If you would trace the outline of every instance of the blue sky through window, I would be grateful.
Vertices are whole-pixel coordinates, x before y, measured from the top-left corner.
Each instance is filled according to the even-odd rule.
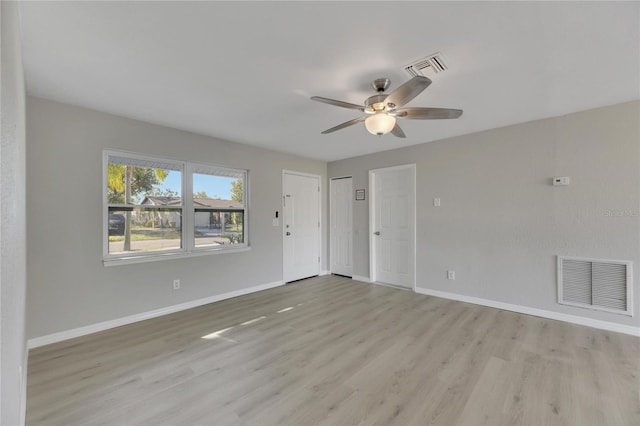
[[[194,174],[193,191],[194,193],[201,192],[205,192],[210,198],[231,199],[231,182],[236,179],[232,178],[199,174]],[[180,172],[170,171],[164,182],[156,187],[161,190],[170,189],[179,193],[181,192],[181,181]]]

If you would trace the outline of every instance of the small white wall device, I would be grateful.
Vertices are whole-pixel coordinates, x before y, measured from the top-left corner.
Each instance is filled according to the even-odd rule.
[[[570,185],[570,177],[566,176],[562,177],[554,177],[553,180],[553,186],[566,186]]]

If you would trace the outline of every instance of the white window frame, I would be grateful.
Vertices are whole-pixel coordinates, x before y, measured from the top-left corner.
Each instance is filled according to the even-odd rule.
[[[109,266],[165,260],[223,253],[240,252],[250,250],[249,239],[249,171],[244,169],[236,169],[228,167],[177,160],[123,151],[105,150],[103,154],[102,180],[103,218],[102,236],[103,240],[103,266]],[[182,201],[181,228],[181,248],[165,250],[160,252],[122,253],[109,253],[108,225],[109,207],[107,196],[107,172],[110,157],[120,157],[147,162],[157,162],[160,169],[163,164],[173,166],[181,171],[181,197]],[[195,219],[195,212],[193,200],[193,172],[206,174],[206,170],[215,176],[215,171],[227,171],[234,174],[242,175],[244,184],[243,195],[244,210],[243,217],[243,243],[239,244],[204,247],[195,247],[194,229]]]

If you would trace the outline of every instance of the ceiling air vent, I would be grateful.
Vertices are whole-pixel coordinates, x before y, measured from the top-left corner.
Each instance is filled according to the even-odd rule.
[[[410,74],[411,77],[418,76],[427,76],[428,73],[435,74],[439,73],[448,69],[447,65],[443,58],[442,54],[439,52],[418,60],[404,67],[405,71]]]
[[[558,256],[558,303],[568,305],[582,307],[591,309],[624,314],[632,316],[632,264],[628,261],[596,260]]]

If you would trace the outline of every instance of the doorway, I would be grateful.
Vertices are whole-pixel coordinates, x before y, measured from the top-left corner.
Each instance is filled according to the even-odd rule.
[[[319,275],[320,271],[321,230],[320,225],[320,176],[288,171],[283,171],[283,281],[288,282]]]
[[[411,289],[415,287],[415,164],[371,170],[369,173],[370,207],[370,275],[372,281]]]
[[[332,178],[330,184],[330,273],[351,277],[353,273],[352,258],[352,248],[353,244],[352,233],[352,208],[353,192],[352,177]]]

